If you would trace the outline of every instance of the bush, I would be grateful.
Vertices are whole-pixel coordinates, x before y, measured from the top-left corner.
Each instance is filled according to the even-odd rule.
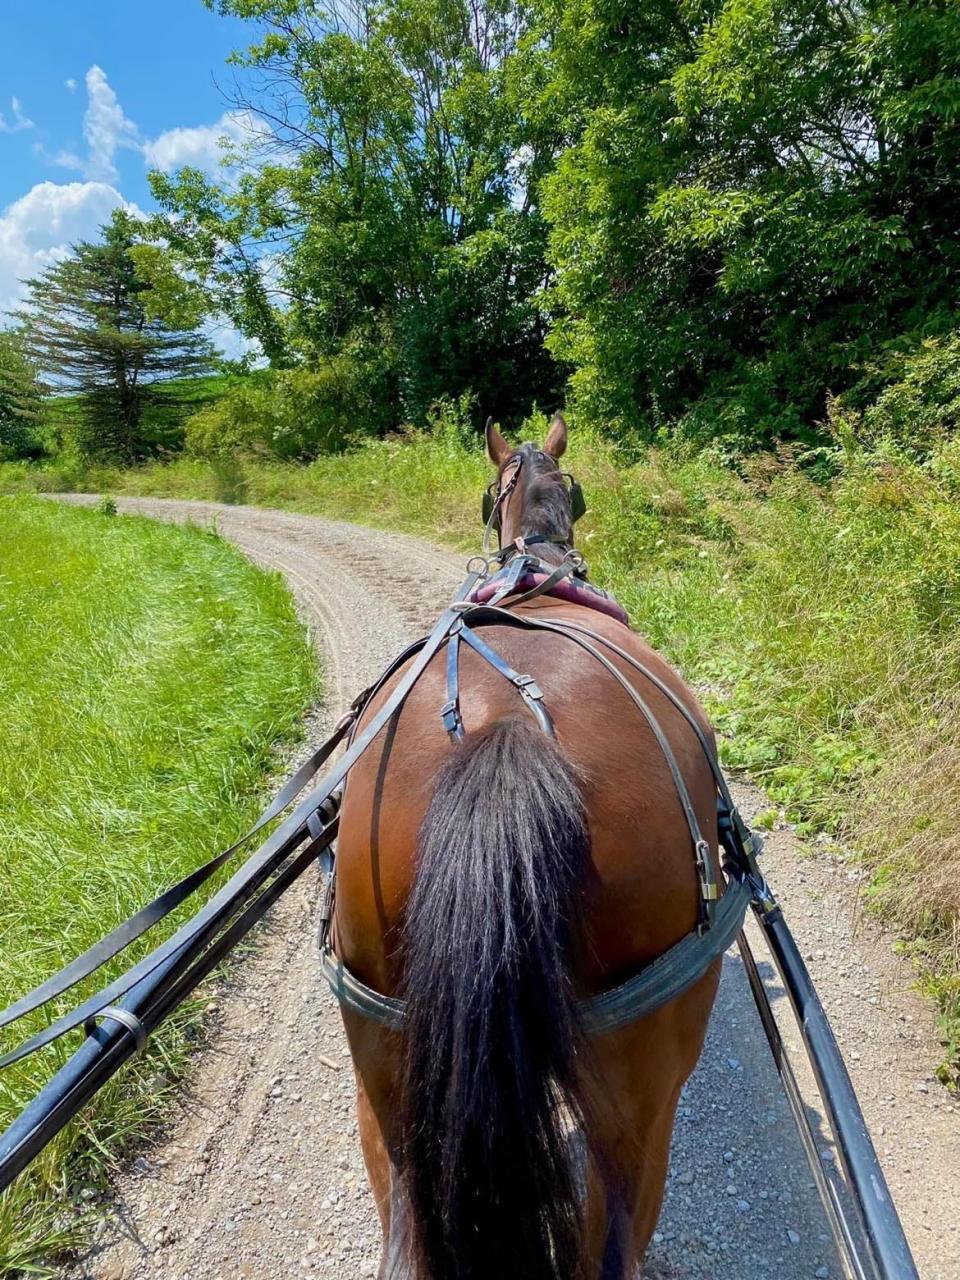
[[[945,337],[924,339],[919,344],[895,350],[881,363],[865,367],[860,384],[836,403],[834,416],[841,416],[858,443],[869,448],[891,448],[915,458],[926,458],[960,429],[960,332]]]
[[[278,370],[254,374],[215,403],[204,408],[190,418],[186,428],[186,450],[198,457],[214,459],[237,453],[261,454],[284,460],[305,460],[342,450],[352,437],[373,435],[390,425],[391,402],[386,368],[381,363],[352,354],[334,356],[318,368]]]
[[[747,455],[759,449],[769,448],[779,439],[811,441],[813,437],[795,406],[783,399],[771,362],[746,361],[726,381],[718,381],[714,390],[704,396],[676,422],[662,426],[659,433],[661,441],[680,456],[690,456],[705,451],[722,465],[738,462]]]

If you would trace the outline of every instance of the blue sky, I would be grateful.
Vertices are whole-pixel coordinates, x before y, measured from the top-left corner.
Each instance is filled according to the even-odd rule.
[[[187,163],[214,170],[221,135],[243,139],[250,123],[231,106],[224,93],[231,85],[231,69],[224,64],[231,49],[251,43],[257,33],[251,25],[213,15],[197,0],[4,0],[0,66],[0,312],[17,303],[20,277],[32,274],[64,254],[72,241],[92,237],[114,208],[124,204],[148,211],[153,205],[145,175],[151,166],[171,170]]]

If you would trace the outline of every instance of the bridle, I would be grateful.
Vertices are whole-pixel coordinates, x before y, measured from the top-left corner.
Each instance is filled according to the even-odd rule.
[[[484,525],[483,552],[485,556],[490,554],[490,543],[492,532],[496,529],[501,560],[516,547],[516,542],[505,548],[502,542],[502,509],[506,500],[516,488],[524,461],[524,456],[521,450],[516,452],[506,465],[503,472],[484,491],[482,503],[482,517]],[[581,485],[570,472],[557,472],[569,485],[569,493],[572,526],[586,513],[586,503]],[[530,546],[545,542],[553,542],[566,546],[566,540],[554,538],[547,535],[537,535],[523,540],[524,546]]]
[[[522,453],[518,452],[508,463],[503,473],[483,492],[482,516],[484,521],[483,554],[487,555],[490,551],[490,540],[493,529],[497,529],[498,545],[502,550],[502,540],[501,536],[502,522],[501,509],[506,500],[516,487],[524,460]],[[503,482],[508,467],[510,469],[507,483]]]

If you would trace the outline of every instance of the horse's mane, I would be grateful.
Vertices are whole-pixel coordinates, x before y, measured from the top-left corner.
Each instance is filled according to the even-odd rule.
[[[526,474],[524,484],[524,502],[522,516],[522,537],[541,535],[566,541],[572,541],[572,524],[570,496],[562,474],[555,461],[532,444],[523,444],[519,452],[523,455]]]

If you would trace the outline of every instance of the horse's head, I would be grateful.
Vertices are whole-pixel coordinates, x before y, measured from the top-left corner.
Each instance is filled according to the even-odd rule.
[[[484,504],[484,523],[497,529],[501,547],[508,547],[521,538],[526,541],[537,539],[537,556],[547,560],[559,560],[573,545],[573,525],[585,509],[582,492],[573,477],[559,469],[559,460],[565,451],[567,442],[567,427],[562,415],[556,414],[542,449],[530,441],[512,449],[490,419],[486,428],[487,454],[499,474],[486,492]]]

